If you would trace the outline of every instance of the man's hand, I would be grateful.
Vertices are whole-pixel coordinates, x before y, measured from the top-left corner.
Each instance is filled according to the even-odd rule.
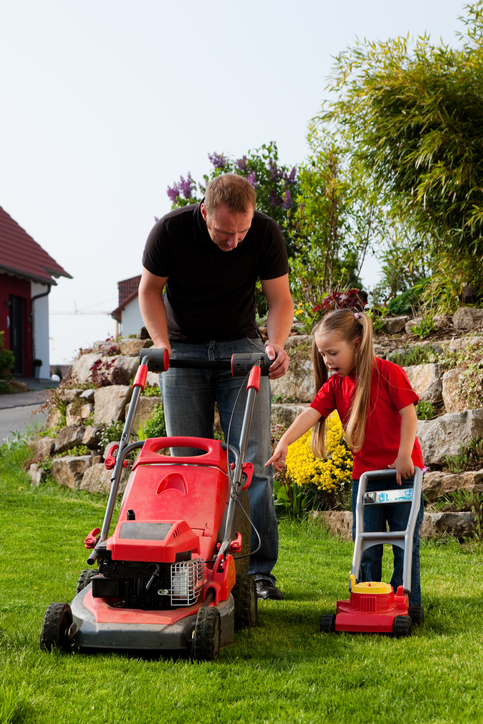
[[[280,378],[286,374],[289,365],[290,359],[284,349],[280,346],[276,344],[267,344],[265,348],[266,353],[269,359],[273,361],[269,369],[269,379],[275,379]]]

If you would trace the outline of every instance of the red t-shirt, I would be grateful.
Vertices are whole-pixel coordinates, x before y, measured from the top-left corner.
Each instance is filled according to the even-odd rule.
[[[366,471],[385,469],[395,461],[399,450],[401,419],[398,411],[417,402],[419,398],[413,390],[404,370],[394,363],[375,357],[371,385],[370,402],[363,446],[359,452],[353,454],[354,461],[353,476],[356,480]],[[356,387],[356,374],[352,373],[344,378],[334,373],[321,388],[310,406],[314,408],[325,418],[333,411],[337,410],[344,428],[350,416],[350,407]],[[416,438],[412,453],[413,465],[423,469],[422,451]]]

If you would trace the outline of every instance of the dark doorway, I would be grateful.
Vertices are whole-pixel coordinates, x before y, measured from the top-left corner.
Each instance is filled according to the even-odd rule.
[[[24,298],[13,295],[10,295],[10,348],[14,355],[15,359],[15,365],[13,371],[13,375],[23,375],[23,357],[24,347],[23,343],[24,321]]]

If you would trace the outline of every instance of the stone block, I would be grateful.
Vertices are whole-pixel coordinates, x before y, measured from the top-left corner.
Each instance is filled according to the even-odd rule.
[[[408,315],[401,315],[403,316],[392,317],[388,317],[384,319],[384,324],[383,331],[388,334],[396,334],[402,332],[405,328],[406,324],[409,322],[410,318]]]
[[[416,326],[420,325],[424,318],[420,317],[415,318],[411,319],[405,324],[405,332],[408,334],[412,334],[412,328]]]
[[[121,339],[118,344],[122,355],[130,356],[139,358],[140,351],[144,348],[149,348],[153,346],[153,341],[150,339],[143,340],[136,338]]]
[[[55,439],[55,453],[57,454],[65,452],[75,446],[83,444],[83,439],[85,432],[85,426],[70,425],[61,429]]]
[[[95,393],[95,400],[94,423],[103,423],[108,425],[114,422],[117,422],[124,419],[124,413],[125,407],[132,395],[132,388],[124,385],[112,385],[110,386],[97,389]]]
[[[461,378],[463,371],[456,368],[444,372],[442,383],[442,393],[445,409],[447,413],[454,413],[461,412],[469,408],[464,396],[460,393]]]
[[[111,478],[113,474],[113,470],[107,470],[103,463],[94,463],[85,470],[79,485],[79,489],[95,493],[108,494],[111,488]],[[118,492],[123,494],[130,474],[130,468],[124,468],[122,473]]]
[[[425,513],[420,533],[422,538],[437,538],[444,534],[449,534],[459,539],[461,539],[472,535],[475,529],[476,523],[476,516],[470,512],[450,512],[446,513],[443,512],[439,513]]]
[[[414,365],[404,368],[412,387],[421,400],[436,403],[440,402],[442,399],[443,384],[442,380],[444,369],[441,364],[430,364]]]
[[[432,502],[448,494],[460,490],[465,490],[470,492],[479,493],[483,493],[483,469],[479,471],[470,471],[462,473],[453,473],[441,471],[435,471],[425,474],[423,482],[423,490],[425,498],[428,502]]]
[[[285,376],[271,381],[271,392],[272,396],[282,396],[285,398],[292,398],[299,401],[306,402],[311,402],[315,395],[315,385],[311,359],[306,359],[300,358],[292,361]]]
[[[52,466],[52,478],[60,485],[65,486],[75,490],[79,489],[85,472],[92,464],[92,458],[89,454],[84,456],[67,456],[54,459]]]
[[[91,388],[92,389],[87,389],[83,391],[80,395],[80,398],[86,401],[87,402],[94,402],[95,389]]]
[[[457,413],[446,414],[433,420],[418,420],[417,436],[421,445],[425,465],[442,465],[444,461],[444,456],[459,454],[461,445],[465,445],[476,438],[483,436],[483,409],[469,410]]]
[[[344,540],[352,540],[352,511],[313,511],[311,515],[314,520],[322,523],[330,533],[339,537]]]
[[[102,430],[102,426],[86,426],[85,429],[84,435],[82,439],[82,444],[92,449],[97,448],[99,443],[100,437]]]
[[[467,330],[471,330],[483,324],[483,309],[470,307],[459,307],[453,316],[453,324],[456,329]]]
[[[93,413],[94,409],[94,404],[87,402],[83,404],[80,404],[76,401],[75,401],[67,405],[66,412],[66,424],[69,426],[78,423],[79,421],[87,419]]]
[[[466,347],[470,347],[479,345],[483,345],[483,336],[466,336],[451,340],[448,347],[450,351],[459,351],[465,349]]]
[[[31,479],[31,484],[33,487],[37,487],[40,485],[42,478],[42,469],[36,464],[34,463],[29,466],[28,474]]]
[[[55,447],[55,439],[48,437],[40,437],[35,441],[34,452],[34,460],[38,462],[44,460],[48,458],[53,454]]]
[[[72,378],[76,380],[79,383],[85,383],[91,381],[91,368],[94,363],[102,358],[101,353],[87,353],[79,356],[74,362],[72,369]]]
[[[308,405],[284,403],[276,404],[272,404],[272,414],[271,416],[272,428],[277,424],[281,425],[287,428],[293,423],[297,416],[303,412],[307,407]]]

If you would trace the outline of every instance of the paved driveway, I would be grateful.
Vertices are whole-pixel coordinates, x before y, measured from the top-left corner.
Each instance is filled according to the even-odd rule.
[[[29,392],[5,395],[0,395],[0,444],[12,438],[12,434],[18,432],[22,433],[30,426],[42,427],[45,423],[47,416],[45,412],[39,412],[39,408],[49,395],[49,390],[45,389],[35,389]],[[40,388],[40,384],[36,382],[35,386]]]

